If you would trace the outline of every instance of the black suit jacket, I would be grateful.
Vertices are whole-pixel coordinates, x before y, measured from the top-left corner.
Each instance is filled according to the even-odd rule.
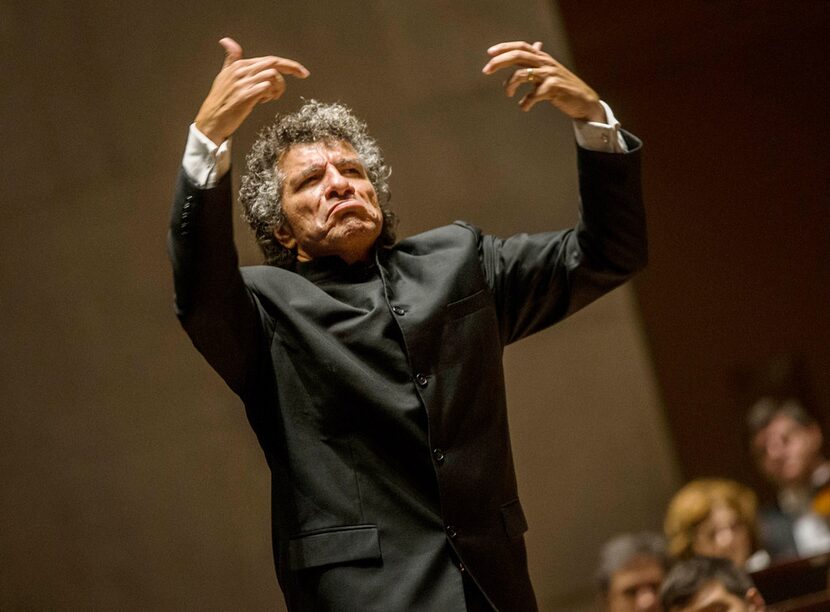
[[[230,179],[227,175],[215,189],[201,190],[180,173],[170,227],[169,248],[174,270],[177,315],[196,346],[242,400],[271,469],[274,550],[278,577],[290,610],[465,610],[460,566],[498,610],[536,610],[536,604],[528,574],[523,534],[528,528],[518,497],[508,430],[501,356],[505,345],[551,325],[628,279],[646,263],[645,227],[639,185],[639,141],[627,134],[631,154],[610,154],[578,150],[582,215],[576,229],[499,239],[461,222],[400,241],[392,248],[377,250],[373,264],[352,267],[330,257],[290,271],[264,265],[239,269],[232,239]]]

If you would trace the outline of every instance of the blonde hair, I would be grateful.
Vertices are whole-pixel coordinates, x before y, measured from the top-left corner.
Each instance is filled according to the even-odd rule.
[[[726,479],[699,479],[690,482],[678,491],[669,503],[664,523],[664,530],[668,543],[669,554],[674,558],[685,559],[694,556],[693,546],[695,533],[698,527],[709,515],[715,506],[722,504],[734,510],[749,532],[752,548],[751,553],[756,550],[758,542],[757,497],[751,489],[735,481]]]

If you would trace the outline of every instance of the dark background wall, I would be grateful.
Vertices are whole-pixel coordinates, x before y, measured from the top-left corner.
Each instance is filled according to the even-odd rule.
[[[822,1],[684,2],[650,3],[564,0],[558,2],[576,62],[590,81],[604,84],[605,94],[636,127],[647,143],[644,182],[649,204],[652,263],[635,287],[684,476],[728,475],[759,484],[749,466],[743,440],[743,416],[752,394],[792,385],[830,432],[830,215],[830,72],[823,66],[830,55],[830,3]]]

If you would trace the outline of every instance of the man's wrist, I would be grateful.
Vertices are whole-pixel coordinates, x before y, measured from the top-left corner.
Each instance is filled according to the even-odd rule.
[[[199,130],[194,122],[190,127],[182,163],[184,169],[189,178],[197,185],[204,189],[209,189],[215,186],[224,175],[229,171],[231,162],[231,140],[228,139],[218,145],[210,138]]]
[[[605,121],[574,120],[573,124],[577,144],[584,149],[601,152],[618,153],[628,152],[628,148],[622,135],[620,125],[610,107],[600,99],[599,103],[603,111]]]
[[[193,125],[198,132],[218,147],[222,145],[228,138],[212,129],[210,125],[201,121],[197,118],[193,123]]]

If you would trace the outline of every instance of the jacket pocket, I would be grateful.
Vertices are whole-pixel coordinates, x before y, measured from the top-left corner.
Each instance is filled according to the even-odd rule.
[[[528,529],[528,525],[519,500],[516,499],[501,506],[501,511],[505,529],[508,538],[512,539],[516,539],[522,536]]]
[[[457,365],[461,362],[478,371],[497,371],[488,369],[493,359],[501,359],[501,347],[498,341],[499,337],[496,316],[491,294],[485,288],[462,299],[447,304],[445,311],[442,332],[439,338],[439,358],[438,362],[440,366]]]
[[[376,525],[356,525],[322,530],[300,535],[290,539],[288,547],[288,565],[293,570],[303,569],[325,565],[342,563],[360,560],[380,560],[381,556],[378,529]]]
[[[491,299],[488,293],[484,288],[475,293],[462,299],[451,302],[446,306],[447,316],[448,320],[460,319],[472,313],[485,307]]]

